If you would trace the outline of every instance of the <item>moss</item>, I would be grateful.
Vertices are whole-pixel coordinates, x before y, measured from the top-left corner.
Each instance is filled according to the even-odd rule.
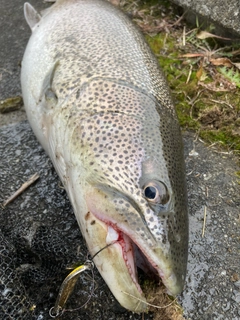
[[[175,39],[181,39],[182,34],[177,29],[167,35],[165,31],[152,35],[146,35],[146,38],[152,50],[155,54],[162,68],[167,79],[176,104],[176,108],[180,124],[183,129],[190,129],[200,131],[200,137],[209,143],[218,142],[221,146],[231,150],[240,151],[240,121],[239,117],[240,107],[239,103],[240,99],[240,89],[231,90],[235,82],[221,76],[216,68],[209,63],[205,65],[203,56],[211,53],[209,48],[211,41],[207,44],[206,40],[201,42],[196,38],[196,30],[189,34],[188,38],[191,41],[184,47]],[[216,105],[219,109],[217,123],[208,123],[209,117],[205,116],[205,122],[203,116],[216,110]],[[199,56],[192,59],[182,57],[181,54],[187,52],[199,54]],[[235,79],[239,73],[227,72]],[[202,52],[199,53],[199,45],[207,47],[201,48]],[[223,89],[222,85],[227,87]],[[230,48],[226,48],[227,52]]]
[[[159,34],[154,36],[146,35],[146,37],[145,37],[151,48],[153,52],[157,55],[158,55],[163,48],[164,42],[164,35]]]
[[[191,117],[190,114],[191,111],[190,108],[187,104],[177,104],[176,108],[179,121],[181,127],[185,129],[197,129],[199,126],[198,122]]]
[[[233,136],[231,130],[227,127],[226,127],[219,130],[205,130],[201,129],[199,133],[199,136],[210,143],[219,142],[224,146],[228,148],[236,151],[240,151],[240,141],[239,136]]]

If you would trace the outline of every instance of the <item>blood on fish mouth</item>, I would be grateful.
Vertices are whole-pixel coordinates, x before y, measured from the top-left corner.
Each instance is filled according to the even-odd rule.
[[[107,230],[108,230],[106,238],[106,245],[120,245],[122,253],[122,257],[128,270],[130,276],[132,280],[136,286],[137,290],[142,294],[143,292],[138,281],[138,277],[137,266],[148,274],[151,273],[155,278],[157,274],[159,280],[159,274],[156,267],[154,265],[147,257],[134,241],[126,234],[121,230],[116,227],[116,224],[110,223],[105,220],[98,219],[107,225]]]
[[[131,240],[126,234],[110,225],[108,225],[108,231],[106,239],[107,244],[111,243],[117,243],[121,246],[122,252],[122,256],[124,260],[129,273],[139,292],[142,293],[142,291],[137,278],[137,271],[134,254],[134,250],[133,245]]]

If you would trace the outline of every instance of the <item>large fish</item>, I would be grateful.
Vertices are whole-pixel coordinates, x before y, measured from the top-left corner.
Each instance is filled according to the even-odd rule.
[[[26,2],[24,9],[26,19],[33,32],[26,49],[22,63],[21,82],[24,102],[30,124],[38,139],[50,157],[67,192],[71,202],[82,233],[86,240],[89,251],[93,255],[108,244],[114,243],[102,251],[93,259],[98,270],[121,305],[130,310],[140,312],[147,310],[144,295],[137,280],[137,265],[143,268],[148,264],[162,280],[169,294],[176,295],[183,289],[186,271],[188,244],[188,221],[185,176],[182,141],[178,121],[166,82],[156,60],[141,34],[127,16],[106,1],[96,0],[59,0],[41,16]]]

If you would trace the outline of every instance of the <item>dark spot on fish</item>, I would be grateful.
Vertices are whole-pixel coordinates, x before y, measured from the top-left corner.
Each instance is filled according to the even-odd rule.
[[[90,224],[93,225],[97,222],[94,220],[93,221],[92,220]]]
[[[88,212],[85,217],[85,220],[88,220],[90,217],[90,212]]]

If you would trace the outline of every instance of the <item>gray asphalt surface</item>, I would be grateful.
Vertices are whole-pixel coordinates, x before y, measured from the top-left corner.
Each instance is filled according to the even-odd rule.
[[[4,200],[36,171],[40,173],[40,180],[0,213],[0,227],[3,233],[17,248],[20,253],[19,263],[31,265],[29,270],[23,273],[23,281],[33,301],[37,306],[35,319],[49,319],[48,310],[53,305],[64,274],[64,268],[77,259],[84,261],[87,255],[86,248],[77,225],[65,192],[59,186],[59,180],[50,162],[35,138],[27,122],[19,122],[26,118],[24,109],[6,115],[0,115],[0,203]],[[221,319],[234,320],[240,319],[240,187],[236,174],[239,169],[233,156],[215,151],[198,140],[194,141],[194,134],[184,132],[184,137],[187,171],[189,201],[190,233],[188,276],[185,289],[179,300],[183,307],[186,319],[199,320]],[[25,1],[1,0],[0,8],[0,100],[20,94],[20,63],[30,32],[24,20],[22,6]],[[64,314],[63,319],[142,319],[141,315],[134,315],[125,311],[117,304],[103,281],[95,270],[97,288],[88,307],[77,312]],[[91,289],[92,281],[86,274],[79,285],[70,303],[71,308],[81,305]],[[206,209],[206,225],[204,238],[202,237],[203,217]],[[35,0],[30,2],[37,8],[46,6],[40,1]],[[143,319],[153,319],[150,314]],[[29,243],[33,244],[29,252]]]
[[[240,318],[240,209],[239,181],[237,183],[236,171],[239,170],[234,161],[230,156],[223,153],[215,153],[212,148],[207,148],[202,142],[192,140],[188,133],[184,137],[186,153],[189,205],[190,231],[189,254],[188,275],[185,289],[180,299],[185,311],[186,319],[213,320],[223,319],[236,320]],[[206,225],[204,237],[202,237],[204,214],[206,209]]]

